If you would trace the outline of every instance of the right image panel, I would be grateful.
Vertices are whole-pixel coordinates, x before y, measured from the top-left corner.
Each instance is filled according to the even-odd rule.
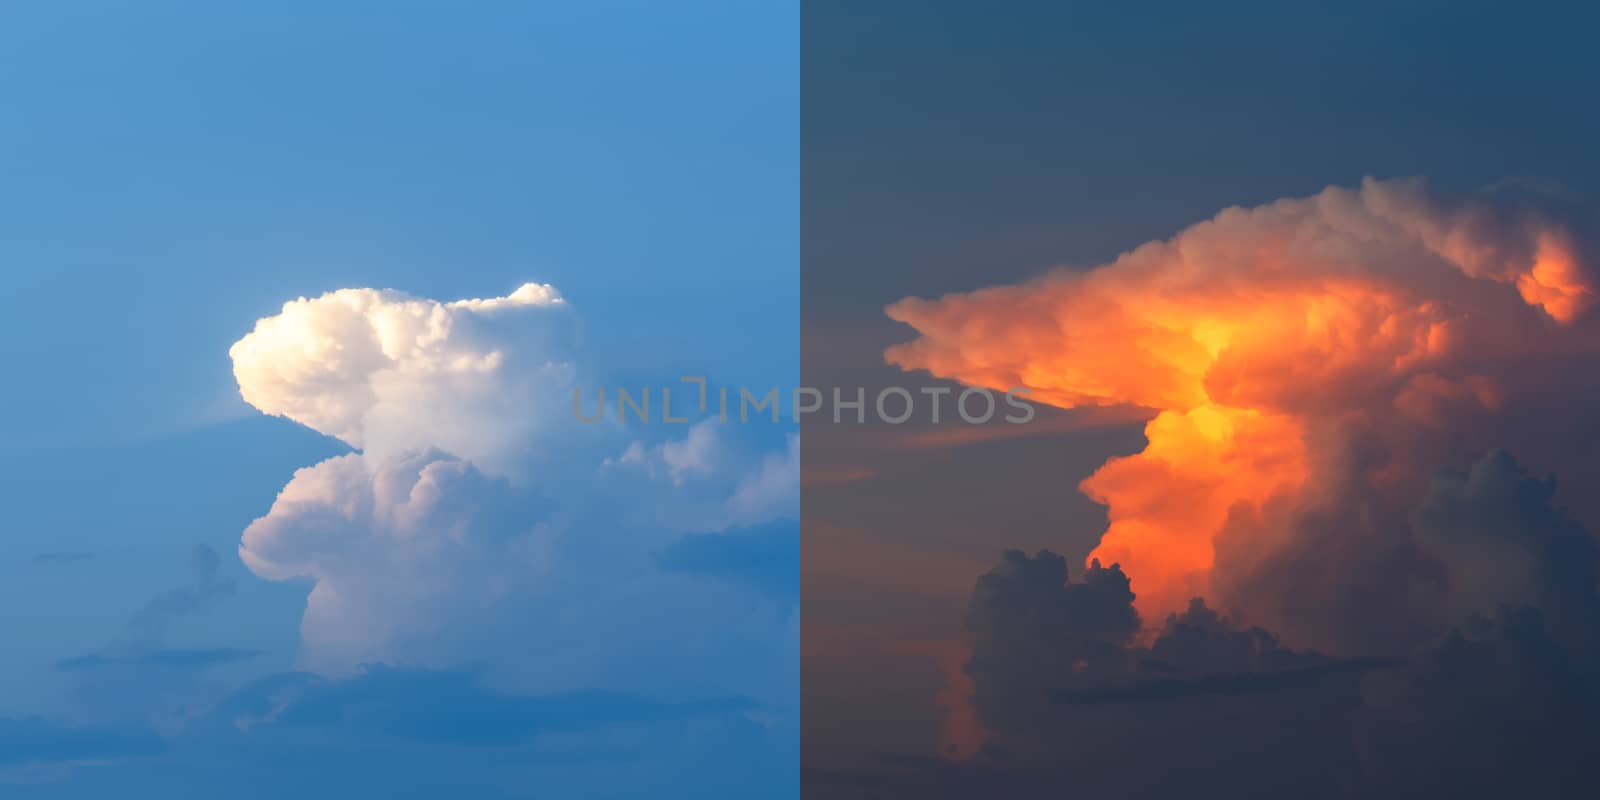
[[[1595,12],[1486,3],[1202,4],[808,2],[802,24],[802,385],[792,404],[802,427],[802,796],[808,798],[1585,798],[1600,795],[1600,404],[1600,110],[1593,101]]]

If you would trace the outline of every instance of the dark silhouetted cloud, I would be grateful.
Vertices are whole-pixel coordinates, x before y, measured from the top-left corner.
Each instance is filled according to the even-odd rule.
[[[1031,557],[1012,550],[976,582],[969,608],[971,698],[989,740],[966,761],[891,762],[811,775],[845,796],[1040,796],[1066,791],[1115,797],[1220,796],[1376,797],[1564,797],[1593,781],[1590,756],[1600,745],[1600,622],[1596,550],[1584,528],[1555,503],[1552,482],[1532,476],[1505,452],[1491,451],[1461,470],[1442,471],[1402,525],[1418,562],[1439,565],[1424,582],[1409,572],[1389,573],[1416,601],[1387,611],[1429,625],[1453,613],[1457,619],[1404,655],[1328,654],[1290,649],[1272,632],[1211,609],[1200,597],[1153,629],[1139,624],[1128,574],[1094,563],[1080,582],[1069,581],[1064,559],[1046,551]]]

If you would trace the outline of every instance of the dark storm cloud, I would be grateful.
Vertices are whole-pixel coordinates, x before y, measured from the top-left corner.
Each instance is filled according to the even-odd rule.
[[[1249,609],[1250,619],[1294,641],[1311,641],[1330,651],[1352,655],[1401,656],[1438,637],[1473,614],[1492,614],[1503,604],[1541,607],[1555,627],[1581,628],[1597,617],[1595,543],[1573,514],[1558,504],[1555,480],[1533,475],[1505,451],[1494,450],[1449,469],[1433,468],[1433,477],[1418,489],[1383,486],[1371,464],[1389,460],[1398,448],[1413,457],[1427,450],[1411,442],[1387,443],[1372,429],[1343,454],[1342,483],[1329,488],[1327,500],[1293,515],[1268,535],[1280,543],[1267,553],[1253,552],[1248,540],[1260,534],[1261,522],[1245,518],[1238,524],[1257,529],[1248,537],[1223,536],[1218,543],[1214,585],[1230,608]],[[1373,448],[1388,451],[1369,461],[1365,453]]]
[[[1117,566],[1105,568],[1095,563],[1080,582],[1069,582],[1065,558],[1043,550],[1033,558],[1014,550],[1005,552],[997,566],[977,580],[967,615],[967,626],[973,635],[972,656],[964,670],[973,680],[975,705],[981,721],[993,730],[1028,729],[1042,721],[1037,706],[1051,691],[1127,673],[1132,656],[1129,646],[1140,625],[1128,579]]]
[[[1470,614],[1491,614],[1504,605],[1543,608],[1546,618],[1569,642],[1593,635],[1600,618],[1596,592],[1597,574],[1596,546],[1580,524],[1554,502],[1555,480],[1532,477],[1507,453],[1495,450],[1473,464],[1467,471],[1440,473],[1412,515],[1412,528],[1420,552],[1437,566],[1434,596],[1444,613],[1457,620]]]
[[[1059,733],[1059,722],[1072,716],[1051,705],[1106,704],[1210,694],[1239,694],[1319,683],[1323,675],[1368,669],[1382,664],[1362,661],[1337,661],[1319,655],[1289,651],[1264,629],[1239,627],[1195,599],[1184,613],[1170,616],[1148,647],[1136,641],[1142,624],[1134,609],[1129,577],[1117,566],[1090,565],[1082,581],[1070,582],[1064,558],[1045,550],[1032,557],[1008,550],[991,571],[977,579],[966,623],[972,636],[972,656],[965,669],[975,684],[973,698],[980,717],[1002,747],[1014,738],[1011,733],[1049,738]]]
[[[973,703],[990,736],[986,746],[967,762],[881,763],[866,770],[807,773],[840,796],[889,797],[913,790],[932,797],[1032,796],[1072,790],[1115,797],[1211,796],[1560,798],[1593,781],[1591,755],[1600,745],[1600,615],[1596,589],[1596,552],[1586,531],[1553,502],[1552,482],[1531,476],[1507,454],[1495,450],[1463,470],[1441,472],[1410,519],[1418,553],[1437,566],[1426,583],[1405,578],[1416,603],[1388,608],[1386,614],[1434,620],[1447,610],[1460,612],[1455,621],[1399,659],[1290,650],[1264,628],[1244,625],[1197,600],[1154,630],[1141,630],[1122,569],[1096,566],[1073,583],[1060,556],[1009,551],[975,586],[967,619],[974,650],[965,671],[973,680]]]
[[[1364,773],[1369,783],[1394,797],[1438,796],[1459,798],[1574,797],[1587,795],[1595,783],[1593,755],[1600,746],[1600,676],[1593,652],[1557,641],[1537,608],[1506,608],[1491,617],[1477,617],[1421,650],[1404,670],[1370,678],[1363,686],[1363,704],[1354,724]]]
[[[1307,666],[1229,674],[1206,675],[1193,678],[1145,680],[1119,687],[1053,691],[1048,695],[1053,701],[1073,705],[1112,704],[1171,699],[1202,695],[1244,695],[1290,688],[1315,687],[1327,677],[1348,673],[1359,673],[1395,666],[1396,662],[1386,659],[1363,658],[1359,659],[1329,660]]]

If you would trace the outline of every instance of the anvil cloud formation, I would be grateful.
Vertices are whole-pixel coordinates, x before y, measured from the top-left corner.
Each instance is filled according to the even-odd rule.
[[[1028,283],[890,305],[888,313],[920,335],[886,352],[889,363],[980,387],[1030,386],[1037,400],[1063,407],[1132,406],[1148,412],[1143,451],[1107,461],[1077,488],[1106,506],[1109,524],[1081,572],[1054,554],[1009,552],[977,583],[965,621],[972,649],[957,678],[972,703],[946,718],[946,754],[982,759],[906,772],[902,789],[939,797],[1057,785],[1106,796],[1234,795],[1242,779],[1268,796],[1559,796],[1585,780],[1589,753],[1600,744],[1600,610],[1592,449],[1600,381],[1596,217],[1559,192],[1508,184],[1461,198],[1437,195],[1422,182],[1366,180],[1358,189],[1330,188],[1314,196],[1234,209],[1090,269],[1061,269]],[[1128,754],[1158,754],[1156,769],[1127,770]]]
[[[1060,270],[1026,284],[893,304],[887,313],[915,328],[920,338],[887,351],[890,363],[981,387],[1029,386],[1037,400],[1063,407],[1130,405],[1152,410],[1144,451],[1105,463],[1080,488],[1108,508],[1110,523],[1092,557],[1127,570],[1141,615],[1154,622],[1185,609],[1194,596],[1278,632],[1296,646],[1360,653],[1399,653],[1475,613],[1534,597],[1549,565],[1530,535],[1463,529],[1443,506],[1480,484],[1459,476],[1491,448],[1505,450],[1537,474],[1580,480],[1594,473],[1572,444],[1595,432],[1590,409],[1600,394],[1593,368],[1600,353],[1600,327],[1590,312],[1596,298],[1594,220],[1549,193],[1512,186],[1459,199],[1437,196],[1423,182],[1366,180],[1359,189],[1336,188],[1255,208],[1231,208],[1164,241],[1149,242],[1091,270]],[[1596,510],[1583,496],[1558,496],[1590,519]]]

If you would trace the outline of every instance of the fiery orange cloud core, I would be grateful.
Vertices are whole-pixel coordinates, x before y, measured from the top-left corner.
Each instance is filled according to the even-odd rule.
[[[1589,309],[1595,291],[1564,228],[1532,214],[1501,213],[1472,204],[1441,205],[1419,181],[1367,181],[1356,190],[1337,188],[1252,209],[1230,208],[1166,241],[1150,242],[1092,270],[1060,270],[1030,283],[926,300],[905,299],[888,307],[888,315],[915,328],[920,338],[886,351],[890,364],[991,389],[1029,386],[1035,400],[1064,408],[1132,404],[1157,411],[1145,428],[1148,444],[1141,453],[1108,461],[1079,487],[1108,508],[1109,526],[1090,558],[1123,565],[1131,577],[1142,617],[1154,621],[1183,609],[1191,596],[1209,599],[1218,536],[1270,527],[1237,523],[1265,514],[1275,503],[1304,503],[1316,490],[1320,460],[1309,444],[1318,425],[1357,413],[1393,414],[1421,424],[1462,404],[1492,410],[1504,393],[1485,364],[1517,358],[1532,342],[1545,343]]]

